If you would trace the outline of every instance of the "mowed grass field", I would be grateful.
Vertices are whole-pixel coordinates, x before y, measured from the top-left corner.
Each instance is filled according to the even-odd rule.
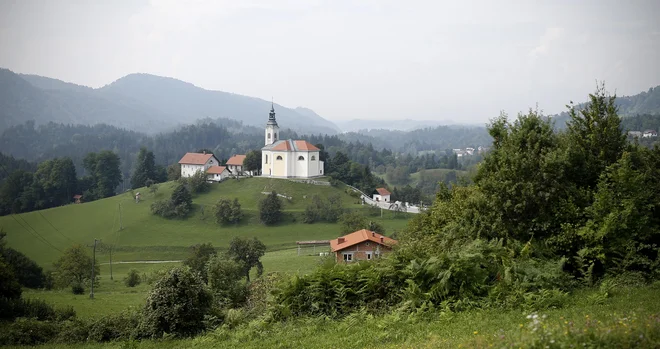
[[[339,225],[326,223],[306,224],[292,218],[302,213],[314,194],[324,197],[340,195],[346,209],[361,209],[357,199],[346,193],[344,187],[321,186],[298,183],[280,179],[249,178],[238,181],[232,180],[213,184],[210,192],[193,196],[194,214],[183,220],[169,220],[151,214],[150,206],[155,200],[169,198],[175,183],[162,183],[155,195],[143,188],[134,192],[141,192],[142,200],[136,204],[131,193],[126,193],[113,197],[88,203],[76,204],[17,215],[0,217],[0,227],[6,232],[9,246],[21,251],[48,270],[59,257],[62,251],[74,244],[91,245],[95,239],[101,239],[103,246],[114,246],[113,260],[118,261],[157,260],[179,260],[186,254],[188,246],[209,242],[219,248],[226,248],[230,240],[237,236],[258,238],[267,246],[269,251],[294,247],[297,240],[333,239],[339,235]],[[258,223],[258,203],[265,195],[260,193],[272,191],[292,197],[291,201],[283,199],[285,212],[290,214],[288,220],[276,226],[268,227]],[[216,223],[213,213],[213,206],[219,198],[238,199],[246,216],[243,222],[237,225],[222,226]],[[372,219],[383,224],[389,233],[405,228],[408,219],[395,218],[387,211],[383,218],[377,217]],[[108,248],[100,248],[98,256],[101,263],[109,261]],[[45,243],[36,234],[44,238],[49,244]],[[119,208],[121,204],[121,229]]]
[[[282,179],[248,178],[239,181],[233,180],[212,184],[210,192],[193,196],[194,213],[184,220],[168,220],[151,214],[150,206],[155,200],[168,199],[176,183],[163,183],[154,195],[144,188],[134,191],[142,193],[141,203],[135,203],[132,192],[93,202],[71,205],[17,215],[0,217],[0,226],[7,234],[8,245],[24,253],[38,263],[46,270],[50,270],[63,251],[74,244],[89,246],[90,253],[94,239],[100,239],[96,254],[97,261],[101,265],[100,286],[95,289],[95,300],[89,300],[89,288],[86,284],[85,295],[73,295],[69,289],[49,291],[25,290],[24,297],[42,299],[59,306],[73,306],[80,317],[94,317],[142,306],[150,285],[143,284],[133,288],[126,287],[122,281],[131,268],[137,269],[140,274],[148,275],[152,271],[177,265],[187,256],[190,245],[209,242],[219,249],[227,248],[230,240],[237,236],[259,238],[267,247],[267,252],[262,258],[265,272],[305,273],[314,269],[323,258],[317,254],[328,250],[322,248],[303,250],[299,257],[295,242],[301,240],[333,239],[340,235],[340,225],[327,223],[305,224],[298,218],[314,195],[325,197],[339,194],[346,209],[363,210],[356,198],[349,195],[344,186],[334,187],[297,183]],[[271,189],[292,199],[283,199],[286,221],[276,226],[264,226],[258,220],[258,203]],[[237,225],[223,226],[216,223],[212,206],[221,198],[238,199],[246,216],[243,222]],[[408,222],[406,216],[394,217],[392,212],[385,212],[383,216],[369,218],[383,224],[388,233],[403,229]],[[112,245],[113,280],[110,279],[110,249]],[[124,263],[141,261],[175,261],[164,263]],[[120,204],[121,208],[121,231],[119,212]]]

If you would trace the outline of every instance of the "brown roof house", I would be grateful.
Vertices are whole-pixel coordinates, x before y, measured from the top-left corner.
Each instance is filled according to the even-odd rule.
[[[383,202],[390,202],[390,198],[391,194],[387,189],[383,188],[377,188],[375,194],[373,194],[373,199],[374,201]]]
[[[208,154],[205,152],[203,153],[187,153],[183,156],[179,162],[181,169],[181,177],[188,178],[186,177],[191,177],[196,173],[202,171],[207,171],[210,167],[214,166],[218,166],[220,164],[217,158],[212,154]]]
[[[207,175],[207,179],[210,181],[220,182],[227,178],[231,175],[231,172],[224,166],[210,166],[206,171]]]
[[[243,168],[243,164],[246,157],[246,155],[234,155],[227,160],[226,165],[229,170],[232,174],[239,175],[243,175],[244,173]]]
[[[337,262],[350,262],[362,260],[371,260],[391,251],[392,246],[397,243],[397,241],[378,233],[369,230],[363,229],[330,241],[331,249],[335,256]]]

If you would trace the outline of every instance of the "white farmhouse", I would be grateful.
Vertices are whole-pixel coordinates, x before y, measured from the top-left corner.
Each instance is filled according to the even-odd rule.
[[[274,107],[271,108],[265,132],[265,147],[262,148],[262,176],[266,177],[287,178],[310,178],[324,176],[324,162],[320,160],[320,149],[305,140],[278,140],[279,127],[276,121]]]
[[[231,176],[231,172],[224,166],[211,166],[206,171],[208,180],[211,181],[219,182]]]
[[[208,154],[206,152],[202,153],[187,153],[183,156],[179,162],[181,166],[181,177],[187,178],[188,177],[192,177],[196,173],[200,171],[206,172],[211,166],[215,166],[219,165],[218,159],[212,154]]]
[[[234,155],[227,160],[226,165],[230,172],[235,175],[243,175],[244,173],[243,168],[243,164],[246,157],[246,155]]]
[[[384,203],[390,202],[391,193],[386,189],[384,188],[377,188],[376,191],[377,193],[373,195],[373,200],[379,202],[386,202]]]
[[[658,133],[654,130],[645,130],[642,137],[644,138],[657,137],[658,135]]]

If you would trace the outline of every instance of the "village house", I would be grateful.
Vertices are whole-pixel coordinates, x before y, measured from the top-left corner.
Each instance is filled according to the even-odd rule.
[[[274,107],[272,105],[265,131],[265,145],[262,149],[262,177],[289,178],[312,178],[324,175],[324,162],[320,160],[320,149],[305,140],[278,140],[279,127],[276,121]]]
[[[331,251],[335,254],[336,262],[350,262],[362,260],[371,260],[391,251],[392,247],[397,241],[372,231],[363,229],[341,237],[336,239],[330,240]]]
[[[219,182],[231,176],[232,173],[230,172],[226,166],[210,166],[206,171],[208,180],[211,181]]]
[[[633,137],[638,137],[636,138],[642,137],[642,132],[640,131],[628,131],[628,136]]]
[[[181,169],[181,177],[187,178],[192,176],[196,173],[201,171],[205,172],[212,166],[216,166],[220,164],[219,160],[212,154],[208,154],[205,152],[203,153],[187,153],[183,156],[179,162]]]
[[[377,188],[375,194],[373,194],[373,200],[379,202],[390,202],[390,198],[391,194],[387,189],[383,188]]]
[[[243,164],[246,157],[246,155],[234,155],[227,160],[226,165],[229,171],[234,175],[243,175],[244,173],[243,168]]]
[[[645,130],[642,136],[644,138],[657,137],[658,135],[657,131],[653,130]]]

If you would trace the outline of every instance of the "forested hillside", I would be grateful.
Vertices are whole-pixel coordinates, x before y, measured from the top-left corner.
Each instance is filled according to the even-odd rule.
[[[146,74],[131,74],[101,88],[95,89],[41,76],[16,74],[9,70],[0,68],[0,131],[27,121],[35,121],[37,125],[52,122],[60,123],[92,125],[103,123],[148,134],[172,130],[179,126],[192,123],[199,119],[208,118],[227,118],[242,121],[247,125],[262,125],[270,107],[270,101],[218,91],[210,91],[179,80]],[[279,119],[283,126],[306,132],[316,131],[330,134],[338,132],[336,125],[306,108],[293,109],[276,105]]]
[[[649,115],[660,115],[660,86],[650,88],[647,92],[642,92],[638,94],[630,96],[618,96],[616,99],[615,104],[618,109],[618,115],[623,118],[622,125],[625,128],[634,125],[626,123],[626,118],[633,116],[648,114]],[[552,116],[551,117],[554,122],[554,127],[557,129],[563,129],[566,127],[566,123],[570,118],[568,112],[562,112],[562,113]],[[582,109],[588,104],[584,103],[581,103],[575,106],[578,111]]]

